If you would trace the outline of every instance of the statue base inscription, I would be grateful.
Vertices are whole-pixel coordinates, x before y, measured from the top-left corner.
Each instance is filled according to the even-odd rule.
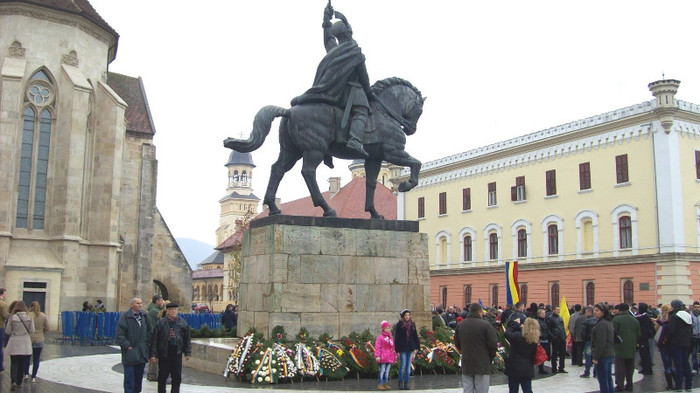
[[[418,222],[286,216],[274,216],[252,221],[243,239],[238,332],[242,336],[253,326],[270,339],[273,327],[279,325],[284,327],[288,335],[293,336],[304,326],[313,337],[326,333],[337,339],[354,331],[360,333],[366,329],[378,334],[380,321],[387,320],[393,325],[398,321],[400,310],[409,309],[418,328],[431,328],[430,299],[430,283],[427,234],[418,233]]]

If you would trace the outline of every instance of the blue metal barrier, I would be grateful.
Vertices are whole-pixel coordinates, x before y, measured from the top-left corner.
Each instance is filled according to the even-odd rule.
[[[218,329],[222,327],[221,320],[221,313],[197,314],[186,314],[180,313],[179,316],[185,320],[191,328],[197,330],[201,328],[205,323],[212,330]]]
[[[61,315],[62,337],[55,340],[64,343],[69,342],[73,344],[78,343],[85,345],[104,345],[115,343],[117,326],[121,313],[119,312],[107,312],[101,313],[73,311],[63,311]],[[201,314],[186,314],[180,313],[179,316],[185,320],[191,328],[197,330],[206,324],[212,330],[218,329],[222,327],[221,318],[221,314],[217,313]]]
[[[107,312],[103,313],[72,311],[63,311],[61,315],[62,337],[55,340],[64,343],[69,342],[73,344],[77,343],[93,345],[102,345],[114,343],[116,334],[116,326],[121,313],[117,312]]]

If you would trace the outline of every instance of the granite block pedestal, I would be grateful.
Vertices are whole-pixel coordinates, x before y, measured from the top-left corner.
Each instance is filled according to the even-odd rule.
[[[395,324],[402,309],[410,309],[418,328],[431,326],[430,303],[430,283],[427,234],[418,233],[418,222],[286,216],[274,216],[252,221],[243,239],[238,331],[242,336],[253,326],[269,338],[274,327],[281,324],[291,337],[304,326],[313,337],[326,333],[337,339],[354,331],[360,333],[366,329],[378,334],[382,319]]]

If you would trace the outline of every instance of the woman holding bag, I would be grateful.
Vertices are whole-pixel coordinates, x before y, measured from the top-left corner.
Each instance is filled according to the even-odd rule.
[[[524,393],[532,393],[531,381],[534,377],[534,360],[537,347],[540,341],[540,325],[534,318],[527,318],[522,326],[517,319],[509,322],[505,335],[506,339],[510,342],[510,353],[505,362],[505,369],[504,373],[508,376],[509,393],[517,393],[521,386]]]
[[[12,383],[11,390],[16,390],[18,386],[21,386],[26,368],[26,363],[28,363],[32,352],[32,346],[30,334],[34,332],[34,325],[32,320],[27,314],[27,309],[26,304],[22,301],[17,301],[12,311],[10,320],[6,328],[6,335],[10,335],[6,350],[11,358],[11,377]]]

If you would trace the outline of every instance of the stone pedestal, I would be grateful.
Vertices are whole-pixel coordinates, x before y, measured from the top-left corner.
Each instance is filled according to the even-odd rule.
[[[243,239],[238,332],[243,335],[253,326],[269,338],[273,328],[281,324],[291,337],[304,326],[313,337],[326,333],[337,339],[354,331],[360,333],[366,329],[378,334],[380,321],[386,320],[393,324],[398,322],[400,310],[410,309],[417,327],[431,327],[430,302],[430,283],[427,234],[418,233],[418,222],[283,216],[275,216],[252,221]]]

